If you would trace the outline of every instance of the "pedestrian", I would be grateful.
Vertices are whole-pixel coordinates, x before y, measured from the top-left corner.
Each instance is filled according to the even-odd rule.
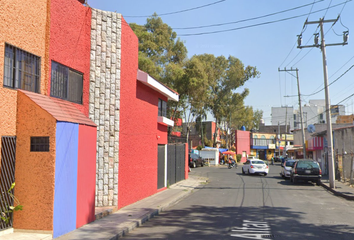
[[[274,165],[274,157],[272,157],[271,160],[271,165]]]

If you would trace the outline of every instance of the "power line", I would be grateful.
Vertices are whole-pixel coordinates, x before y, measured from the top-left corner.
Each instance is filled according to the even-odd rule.
[[[293,66],[300,62],[303,59],[311,52],[313,48],[311,48],[303,57],[294,64],[293,65]],[[340,15],[344,9],[348,0],[345,2],[341,4],[344,4],[340,12],[339,17]],[[300,55],[301,51],[292,59],[287,66],[293,61]],[[330,29],[329,28],[325,34],[325,36],[326,36],[328,32],[332,29],[334,32],[333,27],[335,23],[333,23]],[[326,14],[330,7],[332,0],[326,10]],[[319,28],[317,27],[315,32],[317,33],[317,31]],[[293,47],[289,54],[288,55],[290,55],[291,51],[295,48]],[[299,34],[301,35],[304,31],[304,30],[301,30],[303,31]],[[306,43],[307,46],[307,44],[310,40],[310,38]],[[304,29],[306,25],[304,23],[304,25],[303,29]],[[341,23],[344,27],[348,29],[347,27],[346,27]],[[286,59],[289,57],[287,55]],[[282,64],[286,61],[284,60]],[[339,34],[334,33],[337,35]],[[340,18],[339,18],[340,20],[342,19]],[[312,9],[311,10],[312,12]]]
[[[337,78],[331,82],[331,83],[327,85],[330,86],[336,82],[351,70],[354,66],[353,64],[351,67],[350,67]],[[302,94],[302,96],[306,96],[307,97],[312,96],[319,93],[325,89],[323,88],[313,93],[309,94]],[[345,66],[348,62],[354,58],[354,55],[353,57],[349,59],[340,69],[344,67],[343,66]],[[290,97],[295,97],[298,95],[289,95],[291,96],[287,96]],[[339,71],[338,69],[336,73],[338,72]],[[334,73],[331,77],[335,74],[335,73]]]
[[[296,7],[280,11],[264,15],[256,17],[246,19],[230,22],[215,24],[201,26],[189,27],[174,27],[174,29],[182,30],[191,29],[198,29],[203,28],[220,26],[234,24],[249,21],[255,20],[271,16],[286,12],[291,11],[312,5],[319,2],[323,1],[325,0],[320,0],[316,2],[315,1],[317,0],[314,0],[314,3],[303,5]]]
[[[244,29],[253,27],[271,24],[289,20],[301,17],[308,15],[309,14],[300,14],[302,15],[298,15],[291,17],[285,18],[272,21],[265,22],[251,25],[240,27],[230,29],[213,31],[196,33],[184,34],[179,34],[179,36],[185,36],[183,37],[193,36],[197,36],[211,34],[227,32]],[[325,8],[312,12],[315,13],[324,11],[328,8]],[[330,8],[332,8],[345,4],[343,2],[336,5],[331,6]],[[353,0],[349,0],[347,1],[351,1]]]
[[[326,15],[330,6],[332,2],[332,0],[331,0],[325,13],[323,17],[324,19]]]
[[[206,7],[220,3],[225,1],[227,0],[222,0],[208,4],[192,8],[178,11],[166,13],[158,14],[158,16],[163,16],[170,15],[174,14],[181,13],[189,11],[195,10]],[[152,17],[150,16],[125,16],[123,17],[134,18],[139,18]]]

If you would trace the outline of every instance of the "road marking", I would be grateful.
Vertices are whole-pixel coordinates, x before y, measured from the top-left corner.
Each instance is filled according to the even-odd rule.
[[[271,230],[267,222],[254,221],[244,220],[242,226],[243,227],[236,227],[232,228],[232,232],[231,237],[235,237],[251,239],[266,240],[270,240],[269,236],[270,237],[272,237]]]

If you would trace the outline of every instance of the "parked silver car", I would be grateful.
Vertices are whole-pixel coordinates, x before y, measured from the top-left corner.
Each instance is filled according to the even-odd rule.
[[[281,164],[282,169],[281,167],[281,173],[280,173],[283,178],[290,178],[291,172],[292,169],[296,161],[297,161],[299,160],[294,160],[288,159],[290,160],[286,160],[282,166]]]

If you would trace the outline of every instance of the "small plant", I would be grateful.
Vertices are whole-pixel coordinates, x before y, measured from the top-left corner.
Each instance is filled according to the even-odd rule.
[[[15,181],[11,186],[9,190],[7,191],[10,197],[13,199],[14,203],[15,206],[7,206],[6,205],[7,209],[2,209],[0,218],[1,218],[2,222],[3,221],[7,224],[9,223],[11,214],[12,213],[15,211],[22,210],[23,208],[22,204],[21,206],[19,201],[14,195],[11,191],[12,191],[15,186]]]

